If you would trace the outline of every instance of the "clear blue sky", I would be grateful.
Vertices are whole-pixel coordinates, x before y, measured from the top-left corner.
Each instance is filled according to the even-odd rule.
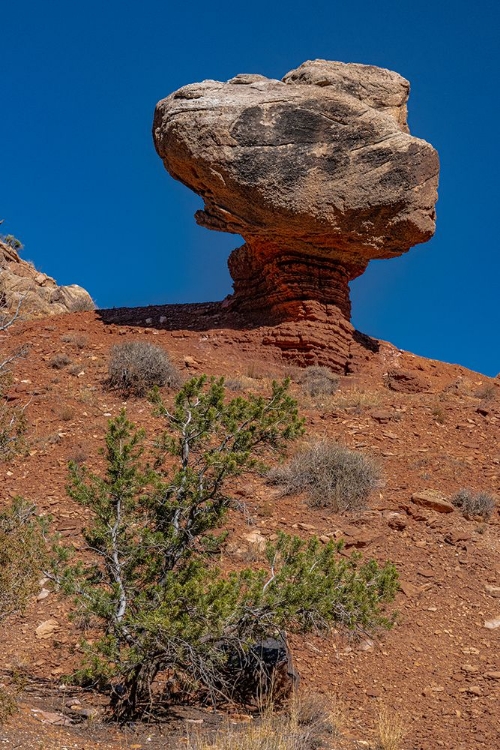
[[[240,238],[200,229],[192,218],[201,201],[166,173],[152,146],[151,123],[155,103],[182,85],[208,78],[225,80],[240,72],[255,72],[278,78],[307,59],[321,58],[373,64],[396,70],[411,81],[410,124],[412,132],[437,147],[442,164],[437,236],[400,259],[372,263],[366,273],[352,285],[353,322],[360,330],[422,355],[458,363],[493,376],[500,371],[499,259],[498,221],[500,157],[497,139],[499,118],[500,4],[494,0],[359,1],[320,0],[277,2],[200,2],[101,0],[16,0],[1,5],[2,59],[0,66],[0,218],[6,218],[2,230],[15,235],[25,243],[24,257],[62,283],[78,283],[88,289],[100,307],[221,299],[232,290],[225,260]]]

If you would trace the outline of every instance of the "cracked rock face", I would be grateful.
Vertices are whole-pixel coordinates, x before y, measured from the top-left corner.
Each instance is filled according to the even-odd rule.
[[[239,75],[225,83],[210,81],[184,86],[156,105],[153,130],[156,149],[169,173],[203,197],[205,209],[196,213],[197,222],[208,228],[242,235],[246,243],[230,255],[229,267],[234,283],[233,304],[236,310],[265,312],[271,320],[296,320],[307,301],[321,304],[326,311],[336,308],[345,319],[350,319],[349,281],[361,274],[371,259],[392,258],[429,239],[434,233],[439,165],[437,153],[430,144],[409,134],[406,119],[406,105],[410,84],[396,73],[371,66],[317,60],[306,62],[279,81],[256,75]]]

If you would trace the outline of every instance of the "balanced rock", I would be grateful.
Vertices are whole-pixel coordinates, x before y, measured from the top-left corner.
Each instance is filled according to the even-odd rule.
[[[41,317],[55,314],[91,310],[95,309],[95,304],[87,291],[76,284],[59,286],[53,278],[39,271],[30,263],[21,259],[17,251],[6,242],[0,238],[0,323],[3,318],[10,318],[18,313],[21,318]]]
[[[197,222],[206,227],[242,235],[246,243],[230,255],[229,267],[234,283],[233,310],[263,314],[267,322],[326,316],[350,318],[349,282],[363,272],[370,260],[397,257],[434,234],[439,165],[437,152],[426,142],[409,134],[406,118],[409,83],[395,72],[371,66],[318,60],[308,61],[279,81],[258,75],[239,75],[225,83],[209,80],[183,87],[157,104],[153,129],[155,147],[169,173],[203,197],[204,209],[196,213]]]

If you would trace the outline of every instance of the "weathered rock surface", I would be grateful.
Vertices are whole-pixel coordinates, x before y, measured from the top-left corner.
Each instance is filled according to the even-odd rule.
[[[16,250],[0,240],[0,306],[2,315],[11,315],[15,314],[20,303],[19,314],[25,318],[30,318],[63,313],[95,309],[94,302],[86,290],[77,285],[58,286],[54,279],[38,271],[34,266],[20,258]]]
[[[234,303],[238,310],[265,311],[270,319],[296,319],[305,300],[337,307],[345,318],[350,319],[349,281],[362,273],[370,259],[392,258],[429,239],[434,231],[439,166],[437,152],[426,142],[409,135],[405,115],[410,84],[398,74],[371,66],[317,60],[306,62],[279,81],[256,75],[239,75],[227,82],[208,81],[183,87],[157,104],[154,121],[154,144],[169,173],[202,196],[205,206],[195,217],[205,227],[242,235],[247,243],[230,255],[229,266],[234,282]]]

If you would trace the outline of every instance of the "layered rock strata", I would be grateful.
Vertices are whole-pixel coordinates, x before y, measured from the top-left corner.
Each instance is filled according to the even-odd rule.
[[[153,128],[155,147],[169,173],[203,197],[204,209],[196,213],[197,222],[209,228],[242,235],[246,243],[231,254],[228,265],[234,282],[233,308],[244,313],[261,314],[268,323],[306,318],[312,303],[318,317],[350,319],[349,281],[362,274],[370,260],[396,257],[434,234],[439,165],[437,153],[428,143],[409,134],[406,118],[409,83],[394,72],[370,66],[317,60],[306,62],[279,81],[256,75],[239,75],[225,83],[210,81],[185,86],[157,104]]]

